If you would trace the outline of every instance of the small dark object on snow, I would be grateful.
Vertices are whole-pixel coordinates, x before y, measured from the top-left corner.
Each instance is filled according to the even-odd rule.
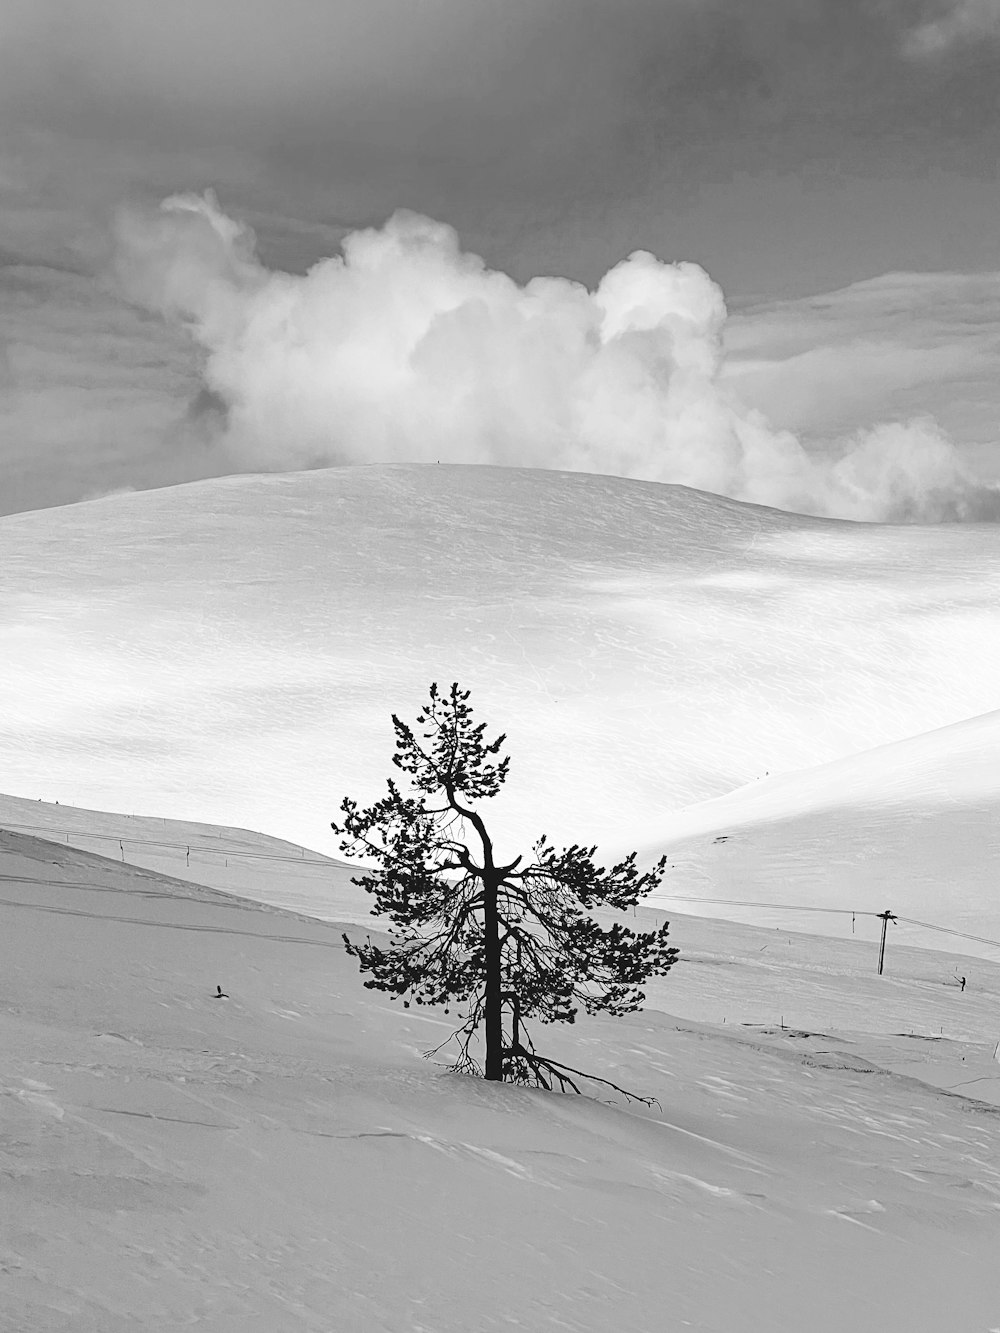
[[[228,994],[222,991],[221,985],[217,985],[217,989],[216,994],[211,998],[229,998]]]
[[[960,991],[963,992],[966,986],[966,976],[960,976],[959,979],[960,987]]]

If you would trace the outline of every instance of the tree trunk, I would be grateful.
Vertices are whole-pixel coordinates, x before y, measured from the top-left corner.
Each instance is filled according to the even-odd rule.
[[[485,980],[484,995],[486,1055],[485,1068],[485,1079],[492,1081],[503,1081],[503,1046],[501,980],[501,951],[499,933],[496,885],[484,885],[484,902]]]

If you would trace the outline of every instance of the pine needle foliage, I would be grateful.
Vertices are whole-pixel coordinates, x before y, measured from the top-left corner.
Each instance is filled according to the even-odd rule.
[[[623,1088],[540,1054],[528,1029],[531,1021],[573,1023],[578,1013],[624,1015],[642,1007],[646,979],[667,973],[679,954],[668,942],[668,923],[646,933],[617,922],[602,927],[592,914],[596,908],[630,909],[661,882],[666,860],[640,873],[634,852],[608,870],[595,864],[595,847],[575,845],[559,850],[541,835],[529,860],[500,861],[477,804],[498,794],[509,773],[504,734],[488,741],[484,723],[475,723],[469,692],[455,683],[445,692],[434,683],[413,727],[392,715],[395,740],[394,766],[405,776],[407,791],[390,778],[385,797],[365,809],[349,797],[342,800],[340,821],[332,824],[344,853],[374,863],[353,881],[373,896],[373,911],[392,920],[388,948],[344,939],[348,953],[358,959],[367,987],[384,991],[409,1003],[459,1006],[457,1029],[442,1045],[457,1042],[455,1069],[505,1081],[580,1092],[577,1078],[592,1079],[634,1098]],[[485,1047],[484,1066],[473,1055],[474,1039]]]

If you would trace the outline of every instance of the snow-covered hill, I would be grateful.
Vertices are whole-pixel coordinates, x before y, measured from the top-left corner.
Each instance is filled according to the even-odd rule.
[[[949,974],[958,961],[898,947],[890,975],[875,977],[872,947],[678,917],[672,923],[683,961],[655,987],[646,1013],[545,1031],[552,1054],[658,1098],[653,1108],[485,1084],[448,1074],[419,1054],[448,1035],[444,1014],[406,1011],[365,989],[334,928],[27,835],[0,833],[0,1326],[23,1333],[132,1333],[138,1328],[244,1333],[339,1329],[349,1333],[480,1333],[510,1329],[803,1333],[911,1333],[919,1329],[992,1330],[1000,1310],[1000,1136],[998,1130],[1000,967],[976,962],[964,994]]]
[[[133,866],[323,919],[354,922],[369,920],[369,898],[350,881],[357,870],[338,860],[263,833],[202,823],[90,810],[0,794],[0,829],[29,834],[125,862]]]
[[[958,932],[1000,940],[1000,710],[958,724],[800,772],[771,776],[665,820],[664,835],[645,851],[670,856],[671,872],[656,900],[669,907],[672,895],[727,899],[728,903],[704,910],[799,928],[814,928],[817,918],[801,913],[751,909],[741,912],[738,905],[773,901],[870,912],[886,910]],[[926,947],[959,948],[1000,960],[1000,944],[988,945],[901,922],[892,935]],[[820,929],[848,934],[857,927],[848,915],[839,917],[823,916]]]
[[[374,796],[388,771],[391,711],[413,715],[431,679],[463,681],[490,727],[507,731],[515,764],[496,818],[506,838],[521,843],[543,830],[562,840],[652,841],[671,812],[770,774],[816,765],[989,711],[1000,703],[1000,528],[987,525],[887,528],[805,519],[674,487],[555,472],[436,466],[347,469],[268,477],[235,477],[0,519],[0,741],[4,789],[31,798],[262,829],[334,853],[328,826],[342,795]]]

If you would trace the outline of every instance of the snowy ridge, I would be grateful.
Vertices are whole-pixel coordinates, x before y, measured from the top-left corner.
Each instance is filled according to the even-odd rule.
[[[995,873],[1000,853],[1000,712],[995,712],[806,771],[770,777],[672,817],[662,838],[645,850],[648,856],[667,854],[672,868],[658,901],[669,908],[672,895],[730,899],[726,907],[705,905],[705,910],[746,919],[738,904],[771,901],[872,912],[887,909],[955,931],[992,938],[998,944],[986,945],[902,924],[892,934],[926,947],[955,948],[1000,960],[1000,896]],[[803,914],[748,911],[753,921],[778,920],[786,926],[850,932],[848,918],[810,918]]]
[[[1000,640],[1000,528],[987,525],[894,529],[806,519],[675,487],[602,477],[487,468],[436,466],[346,469],[280,476],[229,478],[0,519],[3,585],[0,735],[7,789],[26,797],[272,830],[285,839],[335,852],[328,824],[345,792],[366,798],[381,789],[391,748],[389,711],[413,712],[432,678],[470,685],[482,717],[509,734],[514,766],[496,817],[504,836],[520,844],[544,830],[559,840],[652,841],[672,812],[772,773],[803,769],[995,709]]]
[[[245,898],[323,919],[343,921],[369,920],[367,896],[350,882],[355,871],[345,863],[267,834],[191,821],[170,820],[82,809],[61,804],[32,801],[0,794],[0,828],[34,835],[178,879],[212,887]]]

